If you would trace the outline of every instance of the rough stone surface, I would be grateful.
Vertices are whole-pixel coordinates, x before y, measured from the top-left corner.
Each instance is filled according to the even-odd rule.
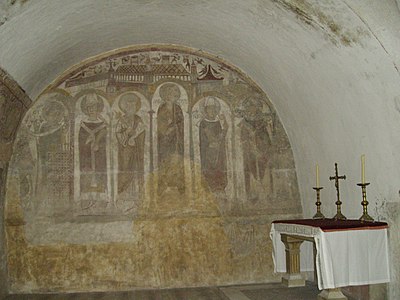
[[[5,300],[72,300],[90,300],[94,299],[113,300],[137,299],[144,300],[164,299],[177,300],[185,299],[196,300],[263,300],[268,299],[291,300],[305,300],[316,299],[320,292],[315,284],[308,283],[306,287],[294,288],[289,289],[281,284],[272,284],[240,286],[219,287],[197,288],[175,289],[153,290],[142,290],[119,292],[89,293],[53,294],[44,295],[42,294],[26,294],[28,295],[17,294],[8,296]],[[359,300],[357,299],[349,298],[349,300]]]
[[[302,213],[294,162],[289,141],[270,101],[248,78],[217,58],[190,50],[171,46],[154,46],[142,48],[125,49],[96,57],[64,74],[38,98],[26,114],[20,127],[8,173],[6,208],[6,224],[9,278],[12,292],[33,292],[115,290],[142,287],[153,288],[218,285],[237,283],[255,283],[275,280],[271,251],[272,246],[268,234],[272,219],[300,217]]]
[[[0,298],[6,294],[8,290],[8,278],[6,262],[6,252],[4,230],[4,218],[5,196],[5,190],[9,160],[11,159],[12,148],[17,129],[21,120],[31,101],[17,84],[9,76],[4,70],[0,69]]]
[[[7,167],[7,163],[0,163],[0,214],[1,212],[0,219],[0,225],[2,229],[0,232],[0,245],[2,245],[0,248],[0,299],[7,294],[8,288],[7,284],[8,282],[8,277],[6,263],[5,243],[4,224],[4,198],[5,182]]]

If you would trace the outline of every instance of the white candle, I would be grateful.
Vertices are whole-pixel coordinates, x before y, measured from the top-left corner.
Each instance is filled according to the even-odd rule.
[[[316,167],[316,187],[318,188],[320,183],[319,180],[319,166],[317,162]]]
[[[363,185],[365,182],[365,154],[362,154],[361,157],[361,178]]]

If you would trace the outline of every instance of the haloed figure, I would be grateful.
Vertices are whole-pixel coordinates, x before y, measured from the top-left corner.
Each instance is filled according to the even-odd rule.
[[[145,130],[144,124],[140,116],[137,114],[141,106],[141,99],[136,95],[131,93],[122,96],[119,103],[119,106],[123,114],[119,119],[116,126],[116,135],[118,142],[118,193],[125,192],[129,187],[134,194],[133,196],[140,196],[143,190],[144,160],[144,152]]]
[[[263,112],[263,104],[260,99],[249,97],[243,104],[243,119],[240,125],[241,129],[241,136],[243,151],[243,158],[245,181],[245,186],[248,199],[254,201],[261,200],[272,188],[272,183],[271,172],[269,166],[269,158],[271,154],[271,136],[273,129],[273,123],[272,114]]]
[[[86,117],[80,122],[79,137],[79,144],[80,178],[80,188],[81,194],[90,193],[90,194],[105,193],[107,188],[107,158],[106,151],[107,129],[108,124],[101,115],[104,105],[101,98],[95,94],[89,94],[82,99],[81,108]]]
[[[200,146],[201,168],[204,179],[212,191],[222,191],[226,188],[227,182],[226,141],[225,140],[228,127],[224,114],[220,114],[221,106],[219,100],[213,97],[207,97],[204,102],[203,106],[204,112],[204,117],[200,124]]]
[[[181,94],[178,86],[171,83],[166,83],[160,89],[160,96],[163,102],[159,108],[157,116],[158,140],[158,161],[161,177],[159,183],[159,194],[168,189],[177,189],[182,195],[185,189],[184,178],[184,165],[183,161],[184,151],[184,117],[181,107],[176,103],[179,99]]]

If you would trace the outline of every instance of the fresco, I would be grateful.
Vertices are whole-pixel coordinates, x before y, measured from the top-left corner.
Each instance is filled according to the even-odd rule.
[[[216,273],[220,284],[240,282],[263,282],[263,278],[273,278],[268,227],[274,216],[301,216],[301,210],[294,161],[287,136],[269,99],[252,81],[234,68],[211,56],[179,48],[153,47],[120,51],[85,63],[62,76],[39,97],[26,114],[19,129],[10,168],[7,198],[8,208],[6,213],[9,218],[22,218],[24,226],[7,228],[10,271],[15,290],[25,290],[28,282],[38,291],[49,290],[57,286],[63,290],[90,290],[89,278],[95,278],[100,289],[116,289],[135,286],[157,287],[212,284]],[[28,256],[46,249],[53,251],[54,258],[69,252],[72,260],[84,256],[87,265],[81,273],[70,270],[78,280],[74,282],[66,280],[71,273],[59,271],[59,262],[45,275],[34,273],[41,260],[31,261]],[[81,252],[80,245],[85,245],[106,259],[102,272],[90,269],[98,260]],[[118,269],[108,259],[116,254],[130,262],[126,268],[121,260]],[[115,282],[107,282],[111,267]],[[46,289],[41,282],[47,282]]]
[[[149,120],[148,115],[143,115],[143,111],[148,109],[148,104],[141,99],[136,93],[128,93],[121,96],[115,106],[114,111],[116,117],[114,121],[115,126],[113,126],[114,131],[112,136],[114,140],[115,150],[115,156],[114,156],[116,175],[114,179],[116,183],[115,190],[114,199],[118,198],[125,201],[133,198],[135,203],[144,196],[144,190],[145,152],[147,162],[149,155],[149,148],[144,146],[149,142],[145,143],[149,138]],[[129,209],[134,206],[131,205],[125,209]],[[143,105],[144,110],[141,109]]]

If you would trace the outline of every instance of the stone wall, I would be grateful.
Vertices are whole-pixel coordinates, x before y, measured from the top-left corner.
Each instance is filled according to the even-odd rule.
[[[4,228],[4,197],[5,191],[4,193],[5,181],[5,174],[7,171],[7,163],[3,162],[0,165],[0,222],[0,229],[1,227],[0,236],[0,299],[5,296],[8,290],[8,284],[7,286],[8,280],[7,276],[6,257],[5,241]]]
[[[10,78],[6,72],[0,69],[0,298],[5,295],[8,289],[8,284],[6,261],[6,254],[4,230],[4,215],[5,189],[8,165],[11,155],[15,135],[23,115],[30,104],[30,100],[16,83]]]
[[[116,51],[111,55],[95,58],[64,74],[37,99],[26,115],[19,130],[9,170],[7,185],[7,240],[10,283],[13,292],[34,292],[96,290],[119,290],[137,287],[148,288],[217,285],[265,282],[279,280],[274,274],[269,235],[270,223],[275,218],[300,217],[302,212],[292,151],[284,129],[270,101],[254,83],[236,69],[213,57],[174,47],[161,47]]]

